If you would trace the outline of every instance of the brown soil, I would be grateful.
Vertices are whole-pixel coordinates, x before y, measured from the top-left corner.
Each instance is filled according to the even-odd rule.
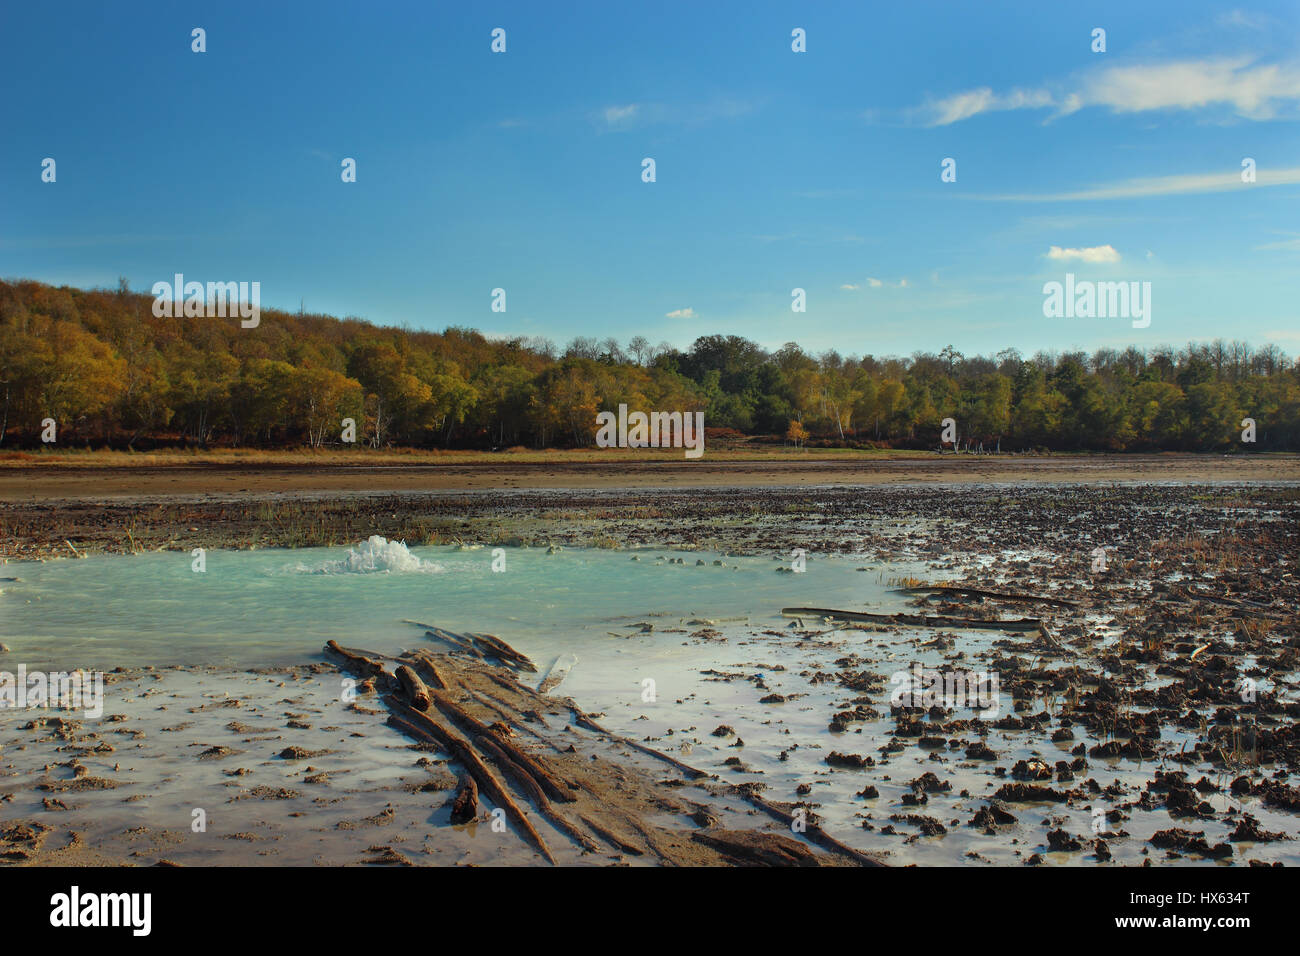
[[[562,457],[542,462],[478,462],[405,465],[323,464],[315,456],[299,464],[271,463],[251,466],[216,460],[195,464],[100,464],[95,457],[29,465],[4,462],[0,470],[0,501],[33,503],[68,498],[101,500],[183,495],[227,496],[324,495],[573,488],[577,489],[751,487],[828,484],[862,486],[896,483],[1249,481],[1300,480],[1300,455],[1247,456],[1189,455],[1000,456],[936,455],[927,457],[883,458],[878,456],[769,459],[625,460],[566,462]]]

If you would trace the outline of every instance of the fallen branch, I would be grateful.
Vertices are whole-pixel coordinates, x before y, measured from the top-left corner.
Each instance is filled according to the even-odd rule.
[[[643,753],[668,763],[692,779],[710,776],[707,772],[691,767],[659,751],[607,730],[574,705],[577,724],[616,740]]]
[[[528,657],[520,653],[500,639],[493,635],[482,633],[471,633],[467,636],[488,648],[504,663],[516,665],[519,669],[535,673],[538,669]]]
[[[956,595],[991,599],[1011,603],[1038,603],[1057,607],[1072,608],[1079,607],[1078,602],[1034,595],[1007,593],[968,587],[935,585],[931,586],[904,587],[895,589],[895,593],[917,594],[922,593]]]
[[[1185,588],[1180,591],[1171,591],[1172,594],[1185,600],[1190,599],[1205,601],[1209,603],[1247,613],[1265,619],[1277,621],[1285,621],[1289,620],[1288,614],[1272,605],[1246,599],[1232,599],[1209,594],[1202,591],[1189,588]]]
[[[809,840],[836,852],[844,854],[865,866],[876,867],[884,867],[888,865],[873,857],[847,846],[828,834],[816,824],[803,820],[804,834]],[[753,805],[788,825],[794,824],[796,818],[791,814],[769,803],[748,789],[741,788],[743,797]]]
[[[1077,656],[1077,653],[1072,649],[1060,643],[1048,630],[1046,626],[1040,624],[1038,631],[1042,639],[1056,649],[1063,653]]]

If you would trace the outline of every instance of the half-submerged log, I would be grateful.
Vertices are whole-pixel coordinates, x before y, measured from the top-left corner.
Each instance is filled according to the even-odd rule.
[[[405,665],[396,668],[395,675],[400,686],[401,691],[409,700],[412,706],[422,712],[428,712],[432,702],[432,695],[429,689],[412,668]]]
[[[342,660],[347,670],[367,678],[375,678],[376,686],[383,690],[391,690],[395,684],[395,678],[388,673],[379,659],[359,651],[342,647],[334,640],[329,640],[325,646],[325,651]]]
[[[442,640],[456,649],[468,654],[478,660],[484,660],[484,655],[467,637],[436,627],[430,627],[425,632],[426,636],[436,640]]]
[[[889,615],[821,608],[796,608],[782,608],[782,616],[797,618],[827,618],[844,622],[890,624],[904,626],[955,629],[979,629],[1018,632],[1038,631],[1042,620],[1035,618],[1025,618],[1013,620],[986,619],[930,615],[919,615],[899,613]]]
[[[780,834],[757,830],[737,830],[711,829],[692,832],[692,840],[716,849],[741,866],[783,866],[818,867],[820,863],[816,855],[803,844],[793,838]]]
[[[532,661],[499,638],[490,634],[476,632],[467,634],[469,638],[475,641],[483,648],[487,649],[502,662],[527,672],[534,673],[538,670]]]

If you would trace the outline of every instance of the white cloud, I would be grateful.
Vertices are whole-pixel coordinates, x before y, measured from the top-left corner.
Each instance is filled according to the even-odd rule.
[[[986,112],[1054,107],[1058,117],[1089,107],[1105,107],[1116,113],[1132,113],[1166,109],[1189,110],[1228,106],[1239,117],[1256,120],[1272,119],[1285,107],[1300,108],[1300,61],[1275,64],[1259,63],[1252,57],[1172,61],[1167,63],[1096,68],[1056,92],[1046,89],[1014,89],[1002,95],[985,86],[927,102],[918,110],[927,126],[945,126]]]
[[[908,288],[910,285],[909,280],[905,277],[899,281],[898,286],[900,288]]]
[[[1076,259],[1089,263],[1111,263],[1120,261],[1120,255],[1110,244],[1101,246],[1076,248],[1063,248],[1055,245],[1050,247],[1047,258],[1055,260],[1069,260]]]
[[[1295,251],[1300,252],[1300,238],[1294,238],[1260,245],[1253,247],[1257,250],[1276,250]]]
[[[1032,108],[1045,108],[1052,105],[1052,96],[1045,90],[1014,90],[1008,94],[999,96],[988,86],[960,93],[929,104],[925,107],[934,114],[927,125],[936,126],[948,125],[985,112]]]
[[[697,317],[692,307],[670,311],[665,317],[671,319],[680,318],[684,318],[688,319]]]
[[[842,285],[838,288],[843,291],[854,291],[858,290],[862,287],[857,284],[851,284],[847,283]]]
[[[1084,105],[1105,105],[1117,112],[1135,112],[1159,109],[1195,109],[1213,105],[1231,105],[1239,116],[1255,119],[1270,119],[1275,113],[1274,100],[1300,102],[1300,65],[1253,65],[1252,57],[1198,61],[1185,61],[1152,66],[1118,67],[1105,70],[1093,77],[1080,94]]]
[[[875,278],[870,277],[866,280],[870,288],[879,288],[883,286],[882,280]]]

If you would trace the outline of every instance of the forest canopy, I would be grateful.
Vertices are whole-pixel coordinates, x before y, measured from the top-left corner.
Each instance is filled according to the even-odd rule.
[[[358,319],[264,310],[257,329],[241,328],[238,319],[155,317],[152,296],[131,292],[124,281],[116,290],[82,290],[27,281],[0,282],[0,447],[38,447],[43,419],[58,423],[58,445],[316,447],[340,444],[343,418],[355,420],[357,444],[372,447],[580,447],[594,444],[596,413],[626,403],[631,409],[705,412],[705,426],[762,441],[858,447],[938,447],[942,419],[954,418],[961,441],[993,450],[1214,450],[1240,446],[1243,418],[1256,421],[1257,450],[1300,449],[1300,366],[1275,345],[1217,341],[1174,347],[1022,355],[1012,347],[989,355],[965,356],[952,348],[900,357],[808,353],[792,341],[774,352],[738,335],[700,335],[687,352],[637,336],[628,343],[577,337],[562,348],[540,338],[492,339],[459,325],[437,332],[377,326]]]

